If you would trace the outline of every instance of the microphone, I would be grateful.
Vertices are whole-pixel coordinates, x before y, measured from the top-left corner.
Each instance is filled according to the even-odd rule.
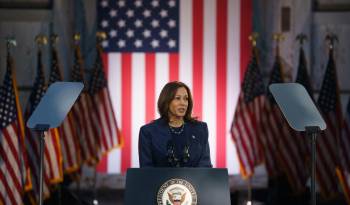
[[[168,163],[173,167],[180,167],[179,159],[175,156],[175,153],[174,144],[172,140],[170,140],[167,145],[167,153]]]
[[[183,163],[187,163],[189,161],[190,157],[189,151],[189,147],[187,144],[184,148],[183,157]]]
[[[183,156],[181,161],[176,157],[175,150],[175,146],[173,141],[171,140],[170,139],[167,145],[167,155],[168,163],[173,167],[180,167],[182,162],[183,165],[189,162],[190,158],[189,147],[190,149],[189,143],[186,144],[183,151]]]

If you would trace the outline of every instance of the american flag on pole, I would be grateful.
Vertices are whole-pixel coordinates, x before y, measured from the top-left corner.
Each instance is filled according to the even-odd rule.
[[[24,192],[27,178],[27,172],[25,164],[23,140],[23,131],[21,127],[23,122],[19,105],[18,98],[17,86],[15,82],[14,75],[12,74],[13,66],[13,60],[8,52],[7,61],[7,66],[4,80],[0,92],[0,204],[17,205],[23,204],[22,200],[22,196]]]
[[[45,133],[45,139],[44,162],[44,197],[46,198],[50,195],[49,188],[50,184],[60,183],[63,179],[62,164],[60,141],[57,129],[51,129]],[[40,160],[39,149],[39,133],[28,129],[26,129],[26,135],[25,142],[26,148],[28,155],[28,162],[31,170],[31,174],[33,189],[31,193],[34,198],[34,200],[38,200],[39,196],[39,164]],[[40,101],[45,92],[46,88],[42,62],[42,54],[40,50],[38,52],[38,56],[37,75],[35,79],[33,88],[29,98],[25,113],[25,121],[27,121],[36,107]]]
[[[79,143],[78,138],[75,127],[76,127],[75,119],[73,117],[72,113],[70,112],[59,127],[57,129],[59,133],[63,162],[63,170],[67,173],[71,173],[79,169],[80,164]],[[59,59],[57,51],[55,47],[52,47],[51,52],[52,56],[51,69],[49,79],[49,86],[53,83],[58,81],[62,81],[63,79],[59,65]]]
[[[349,99],[347,106],[343,124],[342,131],[339,142],[340,148],[340,156],[341,166],[336,170],[339,179],[346,199],[348,204],[350,204],[350,151],[349,153],[350,147],[350,101]]]
[[[317,103],[327,125],[327,129],[317,138],[317,151],[316,168],[318,185],[320,186],[322,195],[325,197],[332,197],[339,192],[336,173],[336,167],[339,166],[339,142],[341,131],[342,115],[338,85],[335,63],[333,53],[333,49],[330,49],[329,53],[329,57],[321,88]]]
[[[120,132],[117,123],[114,110],[112,104],[105,74],[102,58],[102,49],[100,45],[96,45],[97,52],[96,55],[96,60],[94,66],[90,84],[90,93],[92,97],[92,105],[91,109],[96,109],[97,117],[97,122],[100,129],[100,136],[99,140],[100,145],[99,149],[101,154],[105,154],[112,149],[117,147],[122,144],[122,140]]]
[[[350,173],[350,151],[349,153],[350,147],[350,98],[349,100],[346,109],[345,117],[344,118],[344,122],[340,139],[340,143],[341,147],[340,146],[341,153],[340,157],[342,166],[344,169],[349,171]]]
[[[307,137],[305,133],[296,132],[294,131],[292,136],[297,140],[298,146],[297,145],[298,149],[297,155],[299,160],[302,162],[302,166],[303,170],[299,173],[301,177],[303,185],[306,186],[306,181],[309,175],[309,166],[306,164],[310,164],[309,157],[305,157],[307,156],[311,156],[310,144],[310,140],[308,140],[308,135]],[[312,99],[314,99],[313,96],[313,91],[310,80],[307,67],[307,62],[304,50],[302,46],[300,48],[299,54],[299,58],[297,74],[295,79],[296,83],[299,83],[304,86],[306,90]]]
[[[295,192],[301,192],[305,190],[305,186],[307,175],[304,160],[304,156],[301,151],[304,144],[300,142],[300,136],[296,135],[290,128],[283,116],[270,92],[268,94],[269,101],[265,103],[265,109],[263,113],[263,128],[264,134],[261,140],[265,153],[267,169],[269,173],[269,176],[275,176],[281,173],[285,174],[289,183]],[[272,70],[269,84],[276,83],[283,83],[284,81],[281,58],[279,55],[278,45],[277,48],[277,53],[274,65]]]
[[[239,173],[239,165],[234,145],[230,133],[230,129],[239,93],[242,77],[250,56],[250,48],[248,36],[251,32],[252,18],[252,2],[239,0],[137,0],[133,1],[119,0],[99,0],[97,4],[98,10],[98,24],[99,30],[108,33],[108,39],[102,43],[104,50],[103,58],[113,105],[115,109],[116,117],[124,139],[123,149],[112,151],[108,156],[103,170],[109,173],[125,172],[128,167],[139,167],[138,152],[138,140],[139,128],[143,125],[158,117],[156,106],[158,96],[162,88],[167,82],[177,80],[184,82],[190,87],[193,94],[194,102],[193,115],[208,123],[209,131],[209,139],[212,163],[216,167],[228,167],[230,173]]]
[[[263,134],[260,137],[260,143],[263,150],[265,161],[266,167],[269,177],[274,177],[280,174],[281,170],[280,165],[279,167],[278,161],[279,161],[277,152],[278,146],[278,139],[280,131],[278,129],[277,124],[280,124],[281,122],[280,116],[281,114],[277,107],[273,104],[275,103],[273,98],[270,93],[264,105],[262,116],[261,126]],[[279,56],[276,56],[275,62],[270,75],[270,80],[269,84],[274,83],[282,83],[283,80]],[[274,113],[276,113],[276,117]]]
[[[255,166],[262,162],[262,151],[259,144],[259,136],[261,133],[261,114],[265,100],[265,86],[263,82],[263,78],[259,67],[256,48],[252,53],[252,57],[248,65],[244,78],[235,113],[231,130],[233,140],[234,140],[238,156],[243,177],[249,177],[253,175]]]
[[[343,190],[346,199],[348,204],[350,204],[350,151],[349,153],[350,147],[350,101],[349,99],[347,106],[344,122],[342,129],[342,131],[339,142],[340,148],[340,158],[341,166],[336,169],[336,172]]]
[[[73,116],[76,122],[77,133],[79,137],[80,153],[82,161],[87,163],[89,165],[95,165],[99,159],[98,152],[99,147],[98,146],[98,130],[97,123],[95,123],[93,119],[97,118],[96,117],[95,109],[89,109],[92,103],[92,99],[87,90],[87,85],[84,80],[83,69],[84,67],[80,49],[79,45],[75,45],[74,52],[74,65],[72,71],[71,77],[72,81],[79,82],[83,82],[85,86],[84,91],[80,95],[77,101],[73,106],[72,110]]]
[[[298,68],[296,77],[295,82],[300,84],[303,85],[310,96],[312,100],[314,100],[313,93],[313,88],[312,88],[308,72],[307,66],[307,62],[305,54],[303,47],[300,47],[299,58]],[[311,142],[308,138],[305,133],[296,133],[295,131],[296,136],[295,137],[299,138],[299,145],[300,149],[299,151],[300,156],[304,156],[304,157],[300,159],[298,159],[303,161],[304,165],[309,164],[311,163],[308,163],[311,159],[308,160],[308,157],[305,156],[311,156],[310,144]],[[302,172],[305,181],[309,174],[308,173],[309,167],[305,166],[304,169],[305,171]]]

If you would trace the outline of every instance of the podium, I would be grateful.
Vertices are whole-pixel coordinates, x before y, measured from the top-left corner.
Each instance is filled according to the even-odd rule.
[[[124,198],[124,205],[131,205],[140,204],[147,205],[197,205],[230,205],[230,193],[227,169],[203,168],[131,168],[127,170],[126,179],[126,184]]]

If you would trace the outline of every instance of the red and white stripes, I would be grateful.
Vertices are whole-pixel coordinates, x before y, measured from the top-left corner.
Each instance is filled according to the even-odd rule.
[[[76,128],[75,126],[76,124],[73,118],[72,113],[69,113],[68,115],[62,123],[62,125],[58,128],[60,137],[60,142],[62,151],[63,165],[63,171],[66,173],[70,173],[77,170],[79,168],[80,164],[80,150],[78,142],[78,137],[76,132]]]
[[[15,122],[3,129],[0,133],[1,140],[0,147],[1,162],[0,165],[0,203],[8,204],[12,205],[18,204],[22,204],[22,199],[23,187],[22,180],[24,179],[22,175],[23,175],[22,157],[20,155],[22,152],[20,147],[19,134],[17,131],[18,129]]]
[[[108,88],[104,88],[99,91],[92,97],[93,101],[93,107],[98,110],[96,112],[99,125],[100,129],[101,127],[100,134],[99,142],[100,144],[99,148],[101,154],[104,154],[113,148],[117,147],[119,145],[118,141],[118,137],[120,139],[114,111],[112,108],[110,97],[109,93]]]
[[[76,127],[79,140],[80,147],[80,151],[82,162],[86,162],[90,165],[95,163],[98,157],[97,154],[98,143],[97,138],[98,134],[96,126],[94,126],[93,119],[94,109],[91,109],[92,99],[90,95],[86,92],[82,92],[78,100],[74,105],[72,109],[72,113],[76,122]]]
[[[109,154],[102,171],[117,173],[125,172],[128,167],[139,167],[138,154],[138,140],[139,128],[159,116],[157,112],[157,98],[163,86],[169,81],[178,80],[187,84],[191,89],[194,100],[194,110],[193,115],[208,123],[212,163],[217,167],[228,167],[230,173],[238,173],[239,167],[234,146],[230,134],[230,128],[238,96],[241,76],[241,64],[245,68],[247,62],[243,63],[240,59],[249,59],[250,50],[241,48],[248,45],[248,35],[244,35],[242,30],[251,29],[251,19],[242,14],[251,13],[251,6],[247,5],[249,1],[227,0],[180,0],[180,40],[178,53],[109,53],[104,56],[104,61],[108,68],[108,79],[110,92],[118,123],[124,139],[124,149],[114,151]]]
[[[338,148],[340,129],[340,125],[338,124],[339,120],[337,120],[336,114],[333,112],[323,116],[325,120],[327,125],[327,129],[317,138],[317,155],[316,162],[317,170],[316,168],[317,174],[317,179],[321,189],[322,194],[327,197],[333,196],[339,191],[337,183],[336,168],[339,164],[339,152]]]
[[[258,139],[261,131],[260,126],[261,121],[260,114],[263,108],[265,100],[265,96],[263,95],[258,96],[251,102],[247,104],[244,100],[244,94],[245,93],[241,92],[235,114],[234,121],[235,122],[232,126],[232,136],[234,141],[236,145],[237,152],[240,162],[241,166],[240,170],[243,177],[249,177],[253,175],[255,166],[262,162],[263,158]]]

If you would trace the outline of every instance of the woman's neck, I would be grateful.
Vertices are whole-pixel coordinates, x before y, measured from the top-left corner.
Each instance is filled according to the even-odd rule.
[[[183,125],[184,123],[184,122],[183,118],[171,118],[170,117],[169,122],[168,124],[173,127],[179,127]]]

